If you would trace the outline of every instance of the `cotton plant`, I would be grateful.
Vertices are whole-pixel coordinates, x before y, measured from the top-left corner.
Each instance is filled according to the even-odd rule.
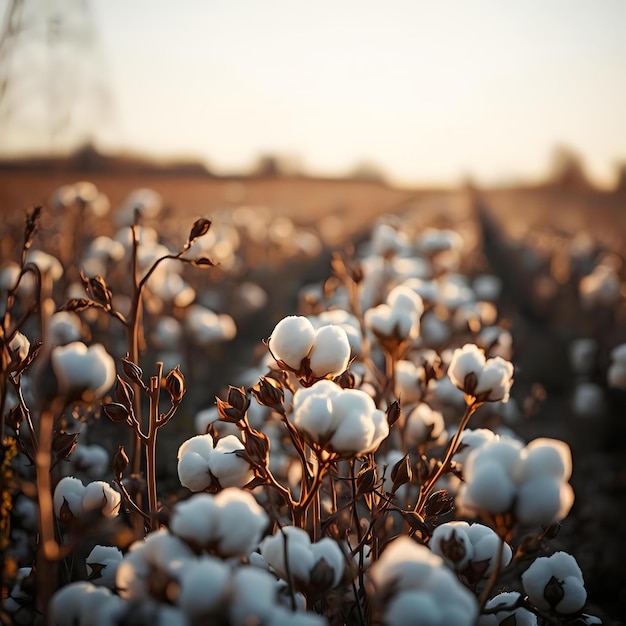
[[[122,552],[115,546],[111,546],[95,545],[85,560],[85,566],[88,580],[98,586],[104,586],[114,590],[116,585],[116,576],[117,568],[123,557]]]
[[[493,597],[485,604],[485,608],[489,613],[481,615],[478,621],[478,626],[498,626],[509,623],[519,626],[538,626],[538,619],[535,613],[519,605],[523,599],[520,592],[502,592]]]

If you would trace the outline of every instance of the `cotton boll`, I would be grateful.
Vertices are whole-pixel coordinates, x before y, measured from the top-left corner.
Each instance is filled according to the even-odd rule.
[[[461,466],[465,466],[468,456],[475,450],[485,444],[498,438],[494,432],[488,429],[467,429],[462,432],[459,446],[452,459]]]
[[[319,327],[332,324],[341,326],[347,335],[351,350],[351,355],[355,356],[360,354],[362,345],[362,338],[360,325],[358,320],[355,316],[340,308],[330,310],[321,312],[317,318]]]
[[[53,499],[54,507],[54,511],[57,518],[61,519],[69,512],[73,517],[78,518],[82,510],[82,501],[85,490],[85,486],[79,479],[72,477],[64,477],[58,483],[55,489]]]
[[[336,587],[342,579],[345,568],[345,558],[343,553],[336,541],[328,537],[324,537],[315,543],[311,544],[311,551],[313,555],[315,565],[323,560],[332,571],[334,575],[330,587]]]
[[[603,415],[606,409],[606,404],[604,396],[604,392],[600,386],[592,382],[581,382],[576,385],[572,401],[572,407],[577,416],[584,418],[595,418]]]
[[[611,363],[607,373],[607,380],[609,387],[622,388],[622,389],[626,388],[626,343],[614,347],[610,354]]]
[[[211,472],[219,482],[222,488],[231,487],[243,487],[254,478],[254,474],[249,465],[245,460],[234,453],[245,449],[242,443],[235,435],[229,435],[219,440],[210,456],[208,465]]]
[[[97,593],[98,588],[94,585],[85,581],[73,582],[59,589],[52,598],[50,605],[50,610],[51,618],[56,626],[73,626],[76,624],[81,624],[81,614],[82,604],[87,594],[92,594]],[[98,595],[98,599],[104,599],[102,596]]]
[[[287,558],[290,574],[303,585],[308,585],[310,572],[315,563],[314,557],[310,549],[310,539],[306,531],[294,526],[288,526],[263,540],[260,545],[260,552],[267,564],[283,579],[287,579],[287,567],[285,561],[285,542],[287,547]]]
[[[491,610],[502,607],[494,613],[481,616],[478,622],[478,626],[498,626],[504,623],[509,623],[505,620],[512,618],[515,620],[510,622],[516,626],[538,626],[537,618],[535,614],[524,608],[506,608],[509,607],[514,607],[520,597],[519,592],[504,592],[495,596],[486,603],[485,608]]]
[[[473,553],[471,561],[478,563],[489,561],[489,563],[483,574],[483,578],[488,578],[496,568],[500,546],[500,539],[492,529],[479,523],[470,524],[466,532],[473,548]],[[512,559],[512,551],[510,546],[506,542],[502,544],[501,553],[501,568],[507,567]]]
[[[460,571],[464,570],[474,555],[473,547],[467,532],[469,525],[467,522],[460,521],[458,522],[448,522],[436,527],[432,535],[429,543],[429,547],[433,553],[443,558],[447,565],[456,571]]]
[[[473,395],[486,401],[497,402],[497,401],[508,402],[512,382],[513,371],[513,365],[509,362],[499,357],[495,357],[487,360],[479,376]]]
[[[493,463],[497,463],[508,477],[512,477],[517,469],[524,447],[522,443],[516,440],[508,438],[499,438],[486,443],[482,445],[472,454],[468,457],[464,467],[464,471],[468,480],[471,480],[472,476],[482,464]]]
[[[350,346],[347,335],[343,328],[337,325],[330,325],[322,327],[316,331],[312,348],[309,355],[311,370],[316,377],[337,376],[346,370],[348,366],[351,352]]]
[[[178,320],[170,316],[161,316],[158,320],[154,329],[151,334],[153,342],[156,348],[161,349],[174,349],[179,347],[183,333],[181,325]]]
[[[466,389],[465,382],[468,375],[473,374],[477,379],[484,366],[486,361],[484,353],[474,344],[465,344],[463,348],[455,350],[447,372],[450,379],[454,385],[463,390]]]
[[[295,370],[299,369],[302,361],[309,353],[314,344],[315,338],[315,330],[312,324],[306,317],[298,316],[288,316],[280,321],[274,329],[270,337],[268,345],[271,352],[275,358],[282,361],[291,368]]]
[[[447,322],[439,318],[434,311],[428,311],[421,317],[421,338],[426,345],[433,346],[444,344],[451,337],[451,330]]]
[[[246,626],[253,623],[266,624],[270,622],[270,617],[276,607],[276,579],[266,571],[258,568],[249,566],[250,567],[241,567],[236,570],[232,578],[232,597],[229,603],[229,612],[231,623],[235,626]]]
[[[563,507],[561,496],[562,487],[566,489],[566,499],[569,494],[570,487],[552,476],[540,476],[532,478],[520,485],[515,508],[516,517],[522,524],[543,525],[547,526],[561,519],[560,514]],[[571,501],[566,514],[571,506]]]
[[[170,525],[171,533],[191,544],[205,547],[215,538],[219,513],[214,497],[208,494],[198,494],[185,501],[177,503],[171,518]]]
[[[536,607],[544,611],[553,610],[560,614],[565,615],[571,614],[582,609],[586,601],[586,593],[582,573],[574,557],[564,552],[557,552],[551,556],[537,558],[522,575],[522,582],[524,589],[530,600]]]
[[[109,469],[110,463],[110,457],[108,452],[104,447],[97,444],[86,445],[78,443],[70,458],[71,465],[76,472],[80,472],[92,480],[102,477]]]
[[[458,506],[463,510],[474,512],[484,511],[493,514],[505,513],[509,510],[514,500],[516,489],[511,479],[504,473],[501,465],[495,461],[484,461],[473,473],[470,481],[461,485],[457,499]]]
[[[215,503],[218,507],[217,516],[217,524],[215,530],[215,537],[218,542],[220,556],[226,556],[246,555],[253,551],[257,546],[263,531],[269,523],[269,519],[263,508],[258,504],[251,493],[232,487],[223,490],[215,496]]]
[[[99,510],[104,516],[111,517],[116,517],[119,513],[121,501],[121,495],[111,487],[108,483],[101,481],[96,481],[87,484],[84,491],[82,501],[82,511],[85,512],[95,510]]]
[[[593,338],[580,338],[571,342],[569,346],[569,361],[574,373],[581,375],[588,375],[592,373],[595,365],[598,349],[598,344]]]
[[[532,441],[526,446],[515,474],[518,481],[523,482],[541,476],[549,476],[561,481],[569,480],[572,470],[572,461],[570,447],[564,442],[559,440],[546,438],[539,438]]]
[[[111,589],[115,588],[116,569],[123,558],[122,552],[116,547],[108,546],[96,545],[85,560],[87,574],[90,581],[97,585],[105,586]]]
[[[442,609],[431,595],[425,591],[405,591],[394,596],[388,605],[384,615],[384,623],[390,626],[414,626],[418,618],[418,623],[427,626],[436,626],[442,623]]]
[[[433,410],[430,406],[424,403],[420,403],[410,412],[406,419],[405,434],[406,444],[410,446],[417,446],[422,445],[430,441],[437,441],[441,436],[445,428],[445,424],[444,419],[441,413]]]
[[[180,447],[178,453],[178,462],[177,469],[179,478],[181,485],[193,491],[201,491],[207,488],[212,482],[212,478],[209,472],[209,459],[213,449],[213,439],[209,433],[204,435],[198,435],[184,442]]]
[[[179,579],[180,589],[178,594],[177,603],[189,618],[196,619],[206,616],[219,607],[220,603],[226,599],[229,590],[230,568],[224,562],[212,557],[202,557],[197,560],[189,562],[181,572]]]
[[[42,274],[47,274],[51,277],[53,281],[58,281],[63,276],[64,270],[60,261],[54,256],[40,250],[30,250],[26,256],[26,262],[31,263],[37,266]]]
[[[194,424],[196,432],[202,435],[206,434],[208,427],[212,424],[214,424],[219,421],[219,413],[216,406],[215,406],[199,411],[194,418]]]
[[[405,360],[401,360],[396,363],[395,380],[395,388],[394,392],[397,398],[401,398],[403,406],[417,402],[421,399],[422,393],[420,382],[424,377],[424,368],[416,366],[412,361]]]

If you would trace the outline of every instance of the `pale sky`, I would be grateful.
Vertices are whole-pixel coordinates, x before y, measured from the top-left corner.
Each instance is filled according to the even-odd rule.
[[[616,162],[626,159],[626,3],[622,0],[289,0],[185,0],[180,2],[153,0],[95,0],[90,3],[100,42],[98,73],[108,85],[115,111],[101,144],[166,155],[197,155],[218,172],[248,168],[262,152],[299,156],[307,171],[332,174],[349,171],[357,161],[371,161],[401,183],[451,183],[468,174],[485,184],[544,174],[554,145],[564,144],[583,154],[589,171],[601,182],[611,183]],[[9,0],[0,0],[3,11]]]

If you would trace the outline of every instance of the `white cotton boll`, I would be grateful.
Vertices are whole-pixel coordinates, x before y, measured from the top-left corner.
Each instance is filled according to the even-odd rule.
[[[207,488],[211,484],[212,479],[209,473],[209,459],[213,451],[213,439],[209,433],[204,435],[198,435],[189,439],[182,444],[178,451],[178,462],[177,469],[178,475],[181,485],[193,491],[201,491]]]
[[[473,289],[478,300],[484,300],[493,302],[499,298],[502,288],[502,281],[499,277],[492,275],[482,275],[475,278],[472,284]]]
[[[344,329],[337,325],[328,325],[320,328],[316,331],[312,348],[309,355],[311,370],[316,377],[337,376],[344,372],[348,366],[350,358],[351,350],[347,335]]]
[[[98,588],[94,585],[85,581],[73,582],[59,589],[52,598],[50,605],[50,612],[52,620],[56,626],[75,626],[75,624],[81,624],[81,605],[86,595],[92,593],[96,593]]]
[[[478,377],[478,381],[473,394],[478,397],[488,393],[486,400],[493,402],[499,401],[508,402],[510,391],[512,384],[512,378],[514,369],[512,364],[499,357],[488,359]]]
[[[122,560],[123,556],[121,552],[117,547],[109,546],[96,545],[87,557],[85,561],[88,579],[95,584],[105,586],[111,589],[115,588],[116,571],[119,564]]]
[[[443,416],[439,411],[434,411],[430,406],[424,403],[420,403],[410,412],[406,419],[405,433],[406,443],[410,446],[417,446],[422,445],[430,441],[437,441],[444,431],[445,425]]]
[[[485,464],[497,463],[507,476],[512,477],[515,473],[519,464],[524,447],[522,443],[513,439],[500,437],[482,445],[472,454],[468,457],[464,467],[464,471],[466,479],[470,480],[479,467]]]
[[[51,316],[48,327],[48,338],[50,346],[57,346],[66,345],[70,343],[79,341],[82,335],[82,321],[76,313],[68,311],[59,311]]]
[[[264,530],[268,525],[269,519],[263,508],[258,504],[251,492],[232,487],[223,490],[215,496],[215,502],[218,507],[215,537],[219,543],[219,552],[221,556],[247,555],[256,548]]]
[[[401,284],[392,289],[389,293],[386,301],[395,312],[400,310],[415,314],[419,317],[424,313],[424,305],[420,296],[408,286]]]
[[[315,330],[312,324],[308,318],[300,316],[289,316],[282,319],[275,327],[269,339],[269,349],[274,357],[279,360],[283,361],[286,365],[295,370],[299,369],[302,361],[310,352],[315,340]]]
[[[465,407],[465,396],[462,390],[455,386],[448,375],[436,380],[430,379],[428,387],[428,397],[444,405],[460,408]]]
[[[421,338],[426,345],[433,346],[439,345],[444,343],[451,337],[451,330],[449,324],[445,321],[439,318],[434,311],[428,311],[422,316],[421,323]]]
[[[462,432],[459,446],[456,453],[453,456],[453,460],[462,466],[465,466],[467,459],[472,452],[483,445],[499,438],[494,432],[488,429],[467,429]]]
[[[420,383],[424,376],[424,368],[416,366],[412,361],[404,360],[400,360],[396,363],[395,380],[395,388],[394,392],[396,397],[401,399],[404,406],[417,402],[421,399],[422,393]]]
[[[472,472],[471,480],[461,485],[458,496],[459,506],[464,510],[475,512],[484,511],[491,514],[505,513],[509,510],[515,498],[516,488],[509,476],[503,472],[502,465],[494,461],[485,461]]]
[[[483,574],[483,578],[488,578],[496,568],[498,557],[498,552],[500,545],[500,539],[492,529],[479,523],[475,523],[470,525],[466,532],[473,548],[473,555],[471,561],[478,562],[489,560],[489,564]],[[502,555],[501,560],[501,568],[507,567],[512,559],[512,549],[506,541],[502,546],[501,551]]]
[[[124,256],[124,246],[118,241],[116,241],[107,236],[102,235],[95,238],[90,242],[88,250],[88,256],[100,259],[115,261],[121,261]]]
[[[541,476],[549,476],[561,481],[568,481],[572,472],[572,458],[569,446],[564,441],[548,438],[537,438],[526,445],[515,473],[516,478],[520,483]]]
[[[603,389],[597,384],[592,382],[581,382],[576,385],[572,401],[572,407],[577,416],[590,419],[601,416],[605,413],[606,405]]]
[[[61,479],[56,486],[53,497],[54,511],[57,518],[61,518],[64,510],[64,505],[66,505],[73,516],[78,517],[82,510],[82,501],[85,490],[85,486],[79,479],[67,476]]]
[[[477,378],[487,362],[484,354],[475,344],[466,344],[461,348],[455,350],[451,361],[447,373],[452,383],[460,389],[465,389],[465,378],[470,374],[474,374]]]
[[[547,611],[551,609],[563,615],[574,613],[582,609],[586,601],[586,593],[582,573],[574,557],[564,552],[557,552],[549,557],[541,557],[536,559],[522,575],[522,583],[531,603],[541,610]]]
[[[393,310],[389,305],[384,303],[372,308],[366,309],[364,317],[365,324],[376,336],[383,337],[393,337],[397,332],[397,320]]]
[[[76,472],[81,472],[91,479],[96,479],[101,477],[108,471],[110,464],[110,457],[108,452],[104,447],[97,444],[86,445],[78,443],[70,458],[70,462]]]
[[[125,200],[117,211],[115,220],[118,225],[131,226],[135,221],[135,215],[136,211],[140,215],[140,219],[149,219],[156,218],[160,212],[163,205],[162,196],[157,191],[147,188],[141,188],[132,191]]]
[[[467,522],[459,521],[457,522],[447,522],[436,527],[432,535],[429,543],[429,547],[433,553],[441,557],[448,566],[457,571],[461,571],[465,569],[474,555],[473,547],[467,532],[469,525]]]
[[[215,538],[219,513],[214,497],[208,494],[198,494],[185,501],[176,504],[170,522],[170,532],[189,543],[205,547]]]
[[[228,592],[230,575],[230,568],[224,562],[212,557],[201,557],[195,561],[191,561],[181,571],[179,579],[180,588],[177,600],[178,606],[191,618],[198,618],[215,610],[226,597]]]
[[[323,559],[334,573],[334,577],[331,586],[336,587],[342,579],[345,568],[345,556],[336,541],[328,537],[324,537],[315,543],[311,544],[311,551],[313,555],[315,565]]]
[[[305,530],[293,526],[289,526],[277,531],[274,535],[266,537],[259,546],[260,552],[266,562],[282,579],[287,580],[287,566],[285,562],[285,542],[287,545],[287,561],[290,573],[293,578],[306,586],[309,581],[310,572],[315,563],[310,547],[310,539]]]
[[[413,626],[417,624],[427,626],[437,626],[442,623],[442,610],[433,597],[427,591],[405,591],[394,596],[387,606],[384,615],[384,624],[391,626]]]
[[[85,512],[93,510],[99,510],[104,516],[113,517],[119,515],[121,500],[121,495],[111,487],[108,483],[101,481],[95,481],[87,484],[83,493],[82,506],[82,511]]]
[[[57,281],[63,276],[64,270],[62,264],[56,257],[40,250],[30,250],[26,256],[26,262],[31,263],[37,266],[42,274],[49,274],[53,281]]]
[[[569,361],[574,373],[581,375],[589,375],[593,370],[595,365],[598,349],[598,344],[593,338],[580,338],[572,341],[569,346]]]
[[[341,309],[335,309],[322,312],[318,317],[318,322],[320,326],[333,324],[341,326],[346,333],[350,347],[352,357],[360,355],[362,347],[362,337],[360,325],[356,317]]]
[[[518,491],[515,509],[516,517],[522,524],[547,526],[560,519],[559,514],[562,508],[561,497],[561,490],[563,483],[554,477],[546,476],[537,476],[520,485]]]
[[[193,552],[183,541],[171,534],[166,529],[150,533],[144,540],[133,543],[128,552],[118,566],[116,574],[116,586],[122,598],[141,600],[149,597],[150,591],[150,581],[157,573],[161,579],[164,575],[171,578],[195,558]]]
[[[193,341],[197,342],[200,346],[206,346],[218,342],[232,339],[236,334],[236,327],[231,317],[225,314],[219,315],[212,311],[200,305],[195,304],[188,307],[184,323],[186,331]]]
[[[116,374],[115,363],[102,344],[95,344],[88,347],[83,342],[74,342],[64,346],[59,346],[54,348],[51,353],[52,367],[58,382],[60,392],[69,395],[86,391],[98,396],[104,394],[114,383]]]
[[[485,606],[486,609],[492,610],[503,607],[492,614],[482,615],[478,622],[478,626],[499,626],[500,624],[507,623],[507,619],[516,626],[537,626],[537,615],[524,608],[513,608],[519,599],[521,594],[517,592],[502,592],[488,601]],[[510,617],[514,617],[512,622]]]
[[[232,598],[229,604],[230,623],[234,626],[247,626],[251,624],[267,624],[272,613],[276,606],[276,580],[268,572],[255,567],[239,567],[232,577]]]
[[[341,388],[330,380],[321,380],[308,388],[298,389],[294,395],[293,406],[293,422],[296,427],[310,435],[312,439],[317,441],[331,435],[335,425],[332,413],[332,399],[341,393]]]
[[[245,450],[243,444],[235,435],[229,435],[220,439],[217,443],[209,459],[208,463],[210,471],[218,480],[222,488],[231,487],[243,487],[254,478],[254,473],[247,462],[234,452]]]

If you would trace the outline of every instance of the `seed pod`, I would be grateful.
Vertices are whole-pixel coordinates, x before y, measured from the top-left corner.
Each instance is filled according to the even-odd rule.
[[[126,406],[120,403],[108,403],[103,405],[103,409],[105,414],[114,422],[121,423],[127,421],[129,416],[129,411]]]
[[[112,466],[114,475],[118,481],[121,481],[124,472],[129,464],[129,459],[124,449],[124,445],[119,445],[113,457],[112,462]]]
[[[205,218],[201,218],[196,220],[191,229],[188,239],[188,243],[193,242],[197,238],[206,234],[209,230],[211,225],[211,221]]]
[[[171,401],[173,405],[179,404],[186,391],[185,383],[185,379],[178,365],[168,373],[165,380],[165,386],[170,396]]]

